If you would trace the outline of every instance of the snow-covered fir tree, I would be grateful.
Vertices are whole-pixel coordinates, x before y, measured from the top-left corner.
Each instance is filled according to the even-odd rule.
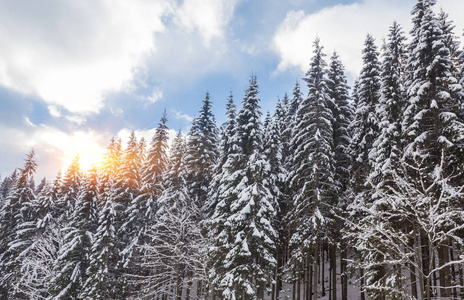
[[[269,164],[263,153],[263,135],[256,77],[252,76],[250,83],[242,102],[242,106],[237,116],[236,140],[239,152],[230,156],[223,169],[226,174],[223,178],[224,193],[219,196],[219,203],[216,209],[220,213],[214,216],[220,219],[220,222],[212,222],[222,227],[212,243],[215,245],[213,257],[223,257],[224,261],[215,263],[212,271],[216,278],[216,287],[223,294],[217,296],[224,299],[263,299],[265,291],[269,286],[276,263],[274,256],[277,233],[273,225],[273,220],[276,214],[276,202],[273,198],[270,189],[270,183],[268,179]],[[226,221],[225,226],[221,226],[222,220]]]
[[[463,121],[456,112],[460,110],[462,99],[462,85],[458,84],[458,79],[453,75],[458,74],[451,57],[450,49],[447,47],[449,34],[444,33],[439,19],[432,10],[435,1],[423,1],[418,3],[413,11],[416,22],[412,32],[413,38],[416,43],[411,44],[411,55],[408,61],[407,71],[410,72],[407,92],[408,102],[405,112],[403,127],[406,137],[404,163],[407,167],[408,176],[413,180],[412,184],[422,193],[427,186],[427,193],[433,195],[430,199],[430,204],[437,213],[445,213],[449,206],[456,206],[451,202],[445,203],[440,196],[459,184],[462,172],[462,141]],[[448,298],[451,294],[451,288],[446,288],[452,285],[449,243],[443,242],[437,245],[431,242],[426,232],[421,232],[421,244],[428,244],[422,249],[422,270],[424,274],[422,279],[424,296],[428,298],[437,293],[431,286],[431,273],[435,269],[428,259],[437,255],[439,264],[443,266],[439,272],[440,287],[439,296]],[[458,224],[446,223],[439,227],[435,228],[437,235],[440,230],[445,232],[451,226],[458,226]],[[433,248],[437,247],[436,253]]]
[[[144,260],[140,262],[143,269],[148,271],[146,276],[139,277],[138,281],[142,289],[137,293],[136,297],[151,299],[158,297],[168,299],[181,299],[182,295],[196,294],[197,299],[202,298],[203,292],[202,287],[206,279],[206,259],[205,255],[206,247],[206,241],[202,234],[200,224],[197,219],[201,209],[196,202],[191,199],[188,190],[188,184],[186,180],[188,173],[186,161],[186,148],[184,139],[179,131],[179,133],[172,145],[170,163],[163,177],[167,187],[158,200],[158,209],[154,217],[153,225],[146,231],[150,242],[142,245],[141,250]]]
[[[88,277],[87,271],[90,263],[89,257],[93,238],[97,224],[97,204],[99,200],[97,177],[96,170],[85,176],[82,180],[83,182],[80,187],[74,209],[70,217],[70,223],[62,230],[65,234],[64,238],[64,242],[58,254],[57,260],[55,263],[55,276],[52,280],[50,290],[55,299],[80,299],[83,287]]]
[[[363,67],[357,82],[355,98],[355,111],[354,118],[350,126],[350,130],[352,135],[351,148],[351,154],[353,158],[353,162],[351,170],[356,191],[361,191],[365,189],[364,185],[371,163],[369,159],[369,152],[373,144],[379,133],[379,125],[380,119],[378,109],[380,94],[381,75],[380,63],[378,59],[379,54],[372,35],[368,35],[365,41],[363,52]]]
[[[133,198],[126,212],[127,218],[121,229],[127,232],[129,239],[123,251],[125,259],[125,267],[130,269],[133,275],[139,274],[143,271],[138,269],[134,266],[130,266],[134,259],[143,259],[138,251],[139,246],[148,241],[145,235],[146,228],[150,227],[153,223],[153,219],[156,212],[156,202],[162,193],[164,184],[162,176],[167,167],[168,161],[167,153],[168,143],[168,132],[166,112],[164,112],[162,116],[159,124],[152,139],[151,144],[141,168],[141,181],[140,192],[138,196]]]
[[[370,186],[372,196],[370,210],[366,210],[361,206],[352,206],[353,210],[359,210],[359,215],[363,217],[357,222],[365,226],[366,231],[355,230],[359,241],[366,239],[367,232],[376,234],[374,229],[367,230],[368,226],[377,226],[378,216],[385,207],[383,197],[389,188],[392,179],[400,161],[403,145],[403,136],[401,128],[401,118],[405,107],[404,70],[404,64],[406,59],[405,46],[405,38],[399,25],[395,22],[390,28],[388,39],[383,48],[381,72],[381,94],[378,106],[378,112],[380,119],[379,128],[380,132],[373,143],[369,153],[371,164],[367,181]],[[363,254],[363,267],[366,271],[365,276],[365,287],[369,292],[371,297],[382,299],[386,296],[395,296],[401,288],[402,276],[397,270],[397,265],[389,265],[385,262],[379,263],[382,258],[370,252],[363,252],[362,247],[358,247]],[[373,236],[370,240],[376,240],[379,236]],[[386,218],[380,221],[392,222]],[[384,226],[393,225],[394,224],[384,224]],[[373,269],[367,266],[375,266]]]
[[[185,162],[187,165],[187,175],[186,179],[191,200],[197,202],[197,205],[203,208],[206,203],[209,185],[212,179],[212,172],[217,161],[218,157],[218,130],[216,125],[215,118],[211,111],[212,105],[209,94],[207,92],[203,104],[199,112],[199,116],[193,122],[188,138],[187,153],[186,152]]]
[[[269,124],[265,125],[264,136],[264,152],[269,162],[270,167],[269,178],[271,188],[271,192],[274,198],[277,202],[275,223],[273,224],[278,233],[275,256],[277,262],[275,283],[272,287],[272,292],[271,297],[278,299],[280,290],[282,289],[283,283],[282,278],[284,274],[285,254],[287,250],[288,238],[287,221],[289,205],[288,188],[287,184],[288,177],[288,173],[285,167],[285,160],[284,153],[286,144],[284,140],[284,132],[286,127],[287,113],[284,103],[288,103],[288,98],[286,94],[283,102],[279,101],[277,102],[273,118],[269,118]]]
[[[333,211],[331,213],[332,218],[334,213],[342,216],[350,200],[348,191],[350,174],[349,167],[350,169],[351,158],[349,149],[351,140],[349,129],[349,125],[353,118],[353,108],[349,100],[348,88],[344,67],[337,53],[335,51],[332,56],[328,72],[328,86],[329,94],[333,101],[331,108],[333,116],[333,146],[335,165],[334,182],[336,190],[336,195],[332,204]],[[346,265],[346,242],[341,233],[345,223],[336,221],[332,225],[329,230],[332,242],[329,246],[329,254],[331,278],[330,282],[336,286],[337,280],[337,274],[340,273],[340,279],[342,287],[340,298],[347,300],[347,276],[345,275]],[[340,251],[340,272],[337,272],[337,265],[336,260],[338,251]],[[332,288],[332,299],[337,299],[337,288]]]
[[[333,102],[328,87],[327,66],[319,39],[314,42],[314,54],[311,60],[309,69],[304,79],[309,87],[308,95],[299,106],[296,118],[297,122],[292,142],[294,152],[291,183],[294,202],[290,244],[290,266],[296,277],[302,276],[309,265],[312,265],[313,272],[313,283],[308,283],[308,287],[312,285],[313,294],[318,294],[319,281],[318,277],[320,265],[320,250],[323,243],[327,241],[327,228],[331,221],[327,218],[335,189],[334,176],[335,170],[333,144],[333,114],[331,108]]]
[[[27,298],[21,288],[22,281],[20,280],[22,272],[20,268],[21,262],[25,255],[24,251],[31,245],[32,239],[30,222],[34,220],[33,203],[36,197],[33,190],[30,185],[30,181],[36,171],[37,165],[34,159],[35,151],[31,151],[27,156],[25,164],[23,168],[19,170],[18,178],[15,183],[6,199],[4,206],[0,209],[0,294],[3,299],[16,298]]]

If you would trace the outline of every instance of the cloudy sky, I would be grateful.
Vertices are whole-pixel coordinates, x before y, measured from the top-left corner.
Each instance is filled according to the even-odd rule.
[[[132,130],[149,141],[164,109],[168,115],[168,126],[174,131],[179,130],[187,131],[191,121],[199,109],[206,92],[210,93],[218,123],[225,121],[225,103],[230,90],[239,104],[251,73],[257,74],[263,111],[272,110],[279,96],[290,93],[296,81],[303,77],[310,59],[312,42],[318,35],[328,55],[337,50],[347,69],[351,81],[361,69],[361,50],[366,34],[371,33],[380,45],[393,21],[398,21],[407,32],[410,28],[410,11],[416,0],[287,0],[67,0],[14,1],[0,0],[0,173],[3,178],[22,165],[25,154],[34,148],[39,167],[37,176],[52,178],[79,153],[84,168],[98,161],[112,136],[120,137],[125,141]],[[457,35],[461,35],[464,25],[464,6],[461,0],[438,0],[437,9],[443,8],[455,22]]]

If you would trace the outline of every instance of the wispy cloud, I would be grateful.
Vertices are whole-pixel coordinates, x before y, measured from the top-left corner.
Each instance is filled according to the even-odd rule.
[[[191,123],[193,120],[194,119],[193,116],[191,116],[182,112],[183,111],[178,111],[174,109],[171,109],[171,111],[174,115],[176,119],[181,120],[185,120]]]
[[[48,105],[47,107],[50,115],[57,118],[61,117],[61,113],[57,107],[53,105]]]
[[[163,94],[162,90],[158,87],[155,87],[152,89],[152,93],[149,97],[145,98],[147,99],[149,103],[154,103],[163,98]]]
[[[177,9],[176,16],[176,20],[189,31],[198,31],[206,45],[210,44],[212,38],[217,37],[223,37],[224,29],[232,17],[235,6],[239,1],[237,0],[184,0],[181,6]]]

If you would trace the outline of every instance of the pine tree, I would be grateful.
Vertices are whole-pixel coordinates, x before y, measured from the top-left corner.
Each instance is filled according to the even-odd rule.
[[[284,95],[284,102],[277,101],[273,119],[269,115],[266,117],[264,133],[264,152],[269,163],[270,168],[269,173],[269,178],[272,194],[277,203],[276,210],[276,216],[274,226],[278,232],[278,239],[276,239],[276,251],[275,256],[277,263],[275,274],[276,283],[272,287],[273,297],[278,299],[280,290],[282,289],[282,278],[284,274],[283,268],[285,261],[285,257],[288,241],[288,231],[286,227],[288,214],[289,203],[287,185],[288,173],[285,167],[285,160],[284,153],[286,145],[283,134],[286,127],[287,113],[284,103],[288,103],[288,96]]]
[[[209,232],[208,236],[212,242],[211,248],[208,250],[209,263],[208,269],[210,270],[208,276],[210,286],[207,288],[211,291],[213,299],[222,298],[221,281],[225,272],[223,262],[230,249],[231,232],[230,225],[226,220],[230,215],[230,206],[233,194],[231,186],[233,182],[229,176],[235,156],[240,152],[236,134],[237,127],[236,116],[236,107],[230,94],[226,108],[227,121],[224,127],[220,148],[220,156],[217,164],[215,168],[215,173],[211,184],[209,197],[210,201],[207,207],[208,218],[206,224]]]
[[[80,167],[79,158],[78,154],[73,160],[71,164],[65,173],[62,181],[61,194],[57,204],[62,215],[61,217],[63,220],[67,220],[73,210],[75,203],[77,199],[77,195],[80,189],[81,181],[83,175]]]
[[[213,267],[213,272],[218,278],[219,288],[222,292],[222,299],[263,299],[266,288],[271,281],[273,271],[276,265],[274,255],[277,233],[273,226],[273,220],[276,215],[276,204],[270,191],[270,183],[268,179],[269,164],[263,153],[263,135],[256,77],[252,76],[250,83],[242,102],[242,107],[237,116],[236,138],[239,152],[230,156],[230,163],[226,162],[224,168],[227,173],[224,177],[222,193],[219,197],[219,203],[216,209],[219,213],[217,216],[219,220],[227,220],[227,224],[216,231],[220,234],[215,238],[213,243],[218,251],[228,251],[225,253],[215,253],[213,257],[223,256],[224,260]],[[214,224],[219,224],[218,220],[213,220]]]
[[[9,194],[17,179],[18,173],[19,172],[15,169],[13,173],[9,176],[5,178],[0,186],[0,197],[3,199],[2,204],[2,206],[4,201],[5,201]]]
[[[92,244],[90,255],[90,264],[86,271],[88,277],[84,285],[82,295],[82,299],[124,299],[126,296],[124,292],[125,283],[124,279],[119,268],[121,259],[120,252],[121,251],[116,226],[120,225],[117,218],[117,214],[121,214],[121,209],[120,204],[114,202],[116,196],[120,193],[122,184],[121,179],[121,175],[123,168],[122,164],[125,153],[122,149],[121,140],[117,140],[113,137],[111,140],[104,157],[99,187],[100,195],[100,202],[98,214],[98,226]],[[135,135],[131,135],[131,139],[135,139]],[[130,143],[131,146],[137,143]]]
[[[217,168],[221,169],[224,164],[227,160],[229,152],[232,152],[232,148],[234,144],[233,139],[235,135],[236,127],[236,106],[234,102],[232,93],[230,93],[226,106],[226,110],[227,120],[223,127],[223,133],[221,138],[220,147],[220,156]]]
[[[122,273],[118,267],[120,259],[119,251],[120,251],[117,232],[115,226],[117,216],[116,205],[113,201],[108,199],[103,201],[103,206],[99,212],[98,217],[98,226],[92,243],[90,255],[89,266],[86,271],[88,277],[84,285],[82,296],[83,299],[126,299],[125,288],[125,282],[122,277]]]
[[[406,103],[404,81],[404,76],[406,57],[406,49],[404,43],[406,39],[400,26],[396,22],[391,25],[387,43],[384,46],[381,79],[381,95],[379,103],[380,124],[379,122],[380,133],[373,145],[370,155],[374,162],[372,172],[370,176],[374,186],[379,183],[382,185],[388,174],[384,174],[398,168],[390,165],[398,163],[402,152],[402,140],[403,136],[400,122]]]
[[[408,168],[409,176],[416,180],[417,187],[420,191],[424,187],[434,188],[427,192],[435,196],[432,205],[438,211],[445,212],[447,205],[457,205],[452,203],[445,204],[440,199],[441,192],[445,189],[460,183],[460,175],[450,182],[450,177],[462,173],[462,140],[463,120],[455,112],[459,110],[461,103],[462,87],[454,76],[457,72],[451,58],[449,35],[443,31],[442,24],[432,10],[435,1],[419,1],[413,11],[415,23],[412,33],[414,42],[410,46],[411,55],[408,61],[409,82],[407,91],[408,99],[403,125],[403,130],[407,136],[404,156],[406,164],[412,167]],[[438,263],[443,266],[439,271],[441,297],[449,297],[451,290],[445,287],[451,286],[451,275],[449,251],[447,243],[437,245],[430,245],[426,248],[422,248],[422,270],[425,275],[422,279],[425,293],[424,297],[431,298],[431,273],[434,267],[429,263],[428,258],[434,256],[433,247],[438,246]],[[422,243],[430,241],[426,234],[422,232]],[[450,223],[435,229],[446,231]]]
[[[24,167],[19,172],[18,178],[8,196],[5,203],[0,212],[0,275],[0,294],[4,299],[13,298],[22,298],[26,297],[20,288],[20,283],[19,279],[21,276],[20,263],[26,253],[23,252],[30,246],[31,227],[30,223],[34,218],[32,207],[35,197],[34,191],[30,188],[30,182],[36,170],[37,165],[34,159],[35,151],[31,151],[27,156]]]
[[[371,163],[369,159],[369,152],[372,147],[374,141],[379,133],[379,127],[380,119],[377,109],[379,104],[380,94],[380,75],[381,71],[378,59],[379,54],[376,47],[372,36],[368,35],[365,41],[365,47],[363,50],[363,67],[357,83],[356,96],[357,95],[354,119],[350,126],[350,129],[352,133],[351,152],[354,161],[352,167],[352,175],[356,186],[355,191],[360,192],[364,190],[364,183],[369,171]]]
[[[197,202],[193,201],[189,198],[188,185],[185,179],[188,174],[187,166],[185,162],[186,150],[183,138],[180,131],[174,142],[171,151],[171,157],[167,172],[163,175],[166,187],[158,201],[158,209],[154,217],[153,225],[147,229],[147,235],[151,242],[141,245],[141,251],[145,259],[141,264],[144,269],[148,270],[149,276],[143,277],[138,281],[143,288],[136,296],[141,298],[166,297],[170,299],[181,299],[183,293],[190,295],[193,285],[197,287],[197,298],[202,297],[201,285],[205,280],[205,267],[206,259],[204,253],[207,244],[201,232],[201,227],[196,217],[201,213]]]
[[[333,100],[333,104],[331,108],[333,116],[333,145],[335,166],[334,181],[337,196],[332,204],[334,212],[338,215],[343,215],[349,202],[349,192],[348,192],[350,173],[349,169],[351,161],[349,150],[351,138],[349,130],[349,125],[353,118],[353,108],[349,101],[348,88],[344,67],[338,55],[335,51],[331,58],[328,74],[328,80],[327,84],[330,96]],[[345,223],[335,221],[331,227],[330,234],[333,242],[330,246],[329,254],[330,258],[330,270],[332,273],[331,281],[332,285],[332,299],[337,299],[336,274],[337,274],[336,253],[340,247],[340,267],[342,290],[341,299],[347,299],[347,279],[343,272],[346,270],[346,242],[341,233]]]
[[[156,212],[156,202],[162,193],[163,187],[163,182],[162,175],[165,171],[168,162],[167,153],[168,132],[166,112],[164,112],[159,124],[152,139],[151,144],[146,157],[142,166],[140,194],[132,200],[127,210],[127,219],[123,225],[123,230],[128,232],[129,241],[125,246],[123,253],[125,262],[125,267],[131,269],[131,274],[137,274],[142,272],[142,270],[138,270],[132,265],[134,259],[143,259],[138,252],[137,248],[148,240],[144,234],[145,230],[152,225],[154,216]]]
[[[334,187],[333,116],[330,108],[333,104],[333,100],[330,96],[328,88],[327,67],[319,40],[314,41],[314,55],[311,60],[310,67],[304,79],[309,87],[308,96],[300,105],[297,113],[295,133],[292,142],[294,154],[294,164],[292,170],[291,186],[293,190],[298,191],[294,196],[294,207],[292,223],[292,235],[290,241],[291,252],[290,263],[292,269],[296,272],[301,272],[305,269],[306,259],[310,260],[314,267],[313,288],[314,295],[318,290],[319,248],[327,237],[326,230],[328,224],[327,214],[328,204],[332,202]]]
[[[212,228],[210,222],[213,216],[216,212],[216,207],[218,203],[219,192],[224,173],[223,168],[229,159],[230,154],[237,152],[237,144],[234,139],[236,130],[236,106],[234,102],[232,93],[230,93],[226,107],[226,112],[227,120],[223,125],[221,139],[219,145],[219,156],[216,165],[214,166],[212,178],[211,182],[209,186],[208,201],[206,204],[205,210],[207,215],[206,226],[208,226],[211,232]]]
[[[163,115],[152,139],[143,168],[142,179],[142,184],[141,191],[150,195],[153,202],[161,192],[162,188],[162,175],[167,166],[168,160],[167,156],[168,140],[168,127],[166,126],[167,120],[166,111],[164,111]]]
[[[74,209],[70,217],[70,221],[68,226],[62,229],[65,233],[63,245],[59,251],[57,260],[55,263],[56,274],[52,281],[50,290],[55,299],[80,299],[80,295],[84,284],[88,277],[86,273],[90,263],[89,258],[93,235],[95,231],[97,223],[97,205],[99,198],[97,189],[98,185],[96,172],[94,171],[82,179],[83,183],[80,187]]]
[[[209,185],[212,179],[212,172],[218,158],[218,131],[216,125],[214,116],[211,111],[212,104],[208,93],[207,92],[201,109],[198,116],[194,121],[188,138],[187,153],[185,160],[187,165],[188,173],[186,178],[191,199],[196,202],[202,209],[206,203],[207,194]]]

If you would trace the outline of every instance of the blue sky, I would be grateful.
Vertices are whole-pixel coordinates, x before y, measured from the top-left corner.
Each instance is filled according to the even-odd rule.
[[[186,132],[193,117],[199,109],[206,92],[210,93],[218,123],[225,121],[225,104],[229,91],[233,92],[236,103],[240,103],[250,75],[257,74],[263,112],[272,111],[278,97],[291,92],[296,81],[303,77],[310,59],[312,42],[318,35],[329,56],[336,48],[347,69],[347,74],[351,81],[361,69],[361,48],[367,32],[375,36],[379,47],[393,20],[399,21],[407,33],[410,28],[410,12],[415,0],[365,0],[361,1],[311,0],[136,0],[132,1],[102,0],[69,1],[51,0],[32,1],[22,0],[10,1],[0,0],[0,174],[4,177],[23,164],[24,155],[34,148],[39,166],[37,177],[53,178],[58,170],[65,168],[76,154],[80,154],[84,168],[98,161],[112,136],[121,137],[124,141],[133,129],[138,136],[150,139],[164,109],[167,111],[169,128]],[[456,26],[456,34],[461,35],[464,25],[462,0],[438,0],[437,9],[442,8],[449,13]]]

